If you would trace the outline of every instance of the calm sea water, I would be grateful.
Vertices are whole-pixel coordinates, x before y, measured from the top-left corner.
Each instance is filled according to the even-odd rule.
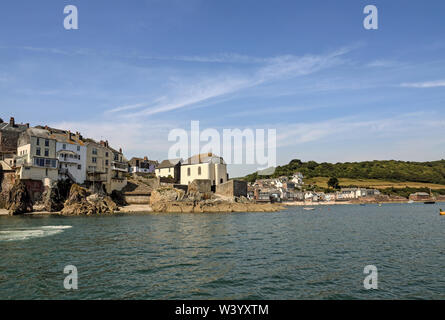
[[[314,211],[306,211],[298,207],[277,213],[124,215],[104,217],[0,217],[0,299],[356,299],[445,299],[445,218],[438,215],[439,205],[407,204],[391,204],[380,207],[376,205],[319,207]],[[363,288],[364,266],[372,264],[378,268],[379,290],[368,291]],[[67,291],[63,286],[65,265],[76,265],[79,275],[79,290]]]

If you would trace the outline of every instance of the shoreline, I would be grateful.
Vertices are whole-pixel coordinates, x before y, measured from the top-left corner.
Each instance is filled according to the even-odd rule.
[[[275,205],[284,207],[283,211],[287,207],[303,207],[326,206],[351,205],[366,205],[389,204],[412,204],[407,201],[397,201],[375,202],[363,202],[345,201],[341,202],[329,201],[324,202],[313,203],[303,202],[293,202],[277,203],[273,205]],[[170,213],[168,212],[155,212],[149,204],[141,205],[132,204],[130,205],[119,207],[119,211],[117,211],[113,214],[118,214],[122,213],[127,214],[158,213]],[[65,216],[69,217],[69,215],[61,215],[61,212],[34,211],[29,213],[24,214],[24,216],[48,216],[52,215],[59,216]],[[8,210],[4,209],[0,209],[0,216],[9,216]],[[423,201],[416,201],[413,203],[423,204]],[[445,203],[445,201],[436,201],[436,203]],[[269,211],[272,213],[282,211],[280,210],[276,211]],[[215,213],[213,212],[201,212],[204,213]],[[239,211],[227,212],[230,213],[238,212]],[[257,212],[255,211],[247,211],[250,212]],[[111,213],[106,215],[112,215]]]
[[[308,202],[287,202],[281,203],[282,205],[287,206],[316,206],[339,205],[354,205],[387,204],[413,204],[417,203],[420,204],[424,204],[424,201],[414,201],[413,203],[409,203],[409,200],[401,200],[399,201],[380,201],[382,202],[374,201],[366,202],[348,201],[344,201],[340,202],[332,201],[316,202],[312,203]],[[436,200],[435,203],[444,203],[445,201],[445,200]]]

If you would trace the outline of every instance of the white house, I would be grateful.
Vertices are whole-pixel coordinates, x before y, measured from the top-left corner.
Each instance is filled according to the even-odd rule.
[[[61,180],[70,180],[78,184],[83,184],[86,179],[87,147],[81,139],[79,132],[75,134],[68,131],[50,128],[47,129],[51,132],[51,136],[56,139],[56,155],[58,160],[59,178]]]
[[[169,159],[163,161],[156,167],[155,172],[156,176],[162,178],[172,178],[175,182],[179,183],[181,178],[181,165],[182,159]]]
[[[301,186],[305,183],[303,182],[304,176],[299,172],[298,172],[294,174],[292,178],[291,182],[295,183],[296,186]]]
[[[211,153],[206,153],[193,156],[185,161],[181,165],[181,169],[180,180],[182,185],[187,185],[192,182],[196,179],[206,179],[210,180],[213,186],[218,185],[224,183],[228,181],[227,166],[222,157],[217,156]]]

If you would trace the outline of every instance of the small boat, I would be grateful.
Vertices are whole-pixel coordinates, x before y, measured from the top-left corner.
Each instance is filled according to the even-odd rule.
[[[380,207],[382,207],[382,204],[380,203],[377,205]]]
[[[360,203],[360,206],[366,206],[366,204],[362,203]]]
[[[415,202],[413,200],[409,200],[408,203],[409,204],[411,204]]]
[[[439,212],[439,213],[441,216],[445,216],[445,210],[444,212],[441,208]]]
[[[425,201],[424,204],[434,204],[437,202],[433,201]]]
[[[309,207],[304,207],[303,210],[310,211],[315,210],[315,208]]]

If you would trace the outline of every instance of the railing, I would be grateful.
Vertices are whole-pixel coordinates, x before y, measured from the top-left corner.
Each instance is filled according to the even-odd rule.
[[[41,167],[46,168],[57,168],[58,160],[58,159],[53,158],[33,157],[32,156],[31,161],[27,160],[27,156],[22,156],[18,158],[16,158],[16,167],[25,166]]]
[[[112,161],[112,170],[124,172],[128,172],[128,164],[123,162],[116,161]]]

